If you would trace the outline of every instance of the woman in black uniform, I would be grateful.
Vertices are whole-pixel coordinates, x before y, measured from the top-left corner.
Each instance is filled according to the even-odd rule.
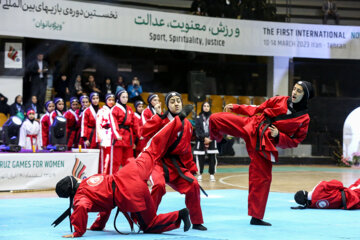
[[[206,138],[209,138],[209,118],[211,114],[210,104],[208,102],[204,102],[202,105],[200,114],[197,116],[196,121],[195,131],[196,135],[196,143],[195,148],[193,152],[200,175],[198,177],[198,181],[202,181],[202,175],[204,168],[205,158],[205,154],[207,154],[209,159],[209,167],[210,181],[216,181],[214,176],[216,169],[217,162],[216,155],[218,152],[216,141],[212,141],[209,145],[205,145],[204,142]]]

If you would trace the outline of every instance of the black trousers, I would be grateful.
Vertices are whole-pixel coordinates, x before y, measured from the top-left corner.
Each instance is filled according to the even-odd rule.
[[[215,174],[215,170],[217,163],[216,154],[208,154],[209,162],[209,174],[211,175]],[[197,165],[199,169],[201,175],[203,173],[205,162],[205,155],[194,155],[196,162]]]

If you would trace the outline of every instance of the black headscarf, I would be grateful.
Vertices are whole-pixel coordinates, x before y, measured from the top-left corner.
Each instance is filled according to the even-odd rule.
[[[201,113],[200,111],[199,115],[203,115],[207,118],[205,119],[209,118],[212,113],[211,112],[211,107],[210,103],[205,101],[201,106]],[[205,103],[208,103],[210,107],[210,108],[209,112],[204,112],[203,109]]]
[[[294,103],[290,100],[292,99],[290,97],[288,101],[288,105],[289,109],[293,112],[296,112],[301,111],[307,109],[307,107],[308,101],[314,97],[314,91],[311,83],[307,81],[299,81],[295,84],[297,84],[303,87],[304,94],[300,102],[296,103]]]

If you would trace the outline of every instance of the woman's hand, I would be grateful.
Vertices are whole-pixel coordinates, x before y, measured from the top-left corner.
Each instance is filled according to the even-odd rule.
[[[154,108],[156,112],[156,113],[160,115],[161,113],[161,103],[159,103],[155,105]]]
[[[224,108],[224,112],[231,112],[233,108],[233,104],[227,104]]]
[[[271,136],[274,138],[275,138],[279,135],[279,131],[278,130],[274,125],[270,125],[269,128],[271,132]]]

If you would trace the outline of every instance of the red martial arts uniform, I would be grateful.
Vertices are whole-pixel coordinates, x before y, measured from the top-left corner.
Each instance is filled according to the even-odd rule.
[[[136,112],[135,113],[135,119],[137,123],[138,127],[138,132],[136,140],[136,143],[135,154],[137,157],[146,145],[147,141],[142,138],[140,134],[140,128],[141,128],[143,124],[142,125],[141,115]]]
[[[62,112],[58,110],[54,110],[50,115],[50,122],[52,126],[52,122],[53,123],[56,116],[63,116],[63,113]]]
[[[215,113],[210,116],[210,138],[220,142],[224,134],[243,138],[246,143],[247,151],[251,160],[249,168],[249,184],[248,207],[248,214],[253,217],[263,220],[264,215],[272,178],[272,162],[278,161],[278,152],[276,147],[284,148],[291,148],[295,147],[305,139],[307,133],[310,120],[309,116],[305,110],[291,114],[287,104],[289,96],[278,96],[269,99],[259,106],[241,105],[233,104],[233,112],[238,114],[250,116],[247,117],[238,116],[231,113]],[[271,137],[271,133],[269,127],[271,124],[278,128],[279,134],[277,138]]]
[[[89,140],[90,144],[89,148],[97,148],[96,133],[96,114],[95,110],[91,104],[90,107],[86,108],[83,112],[82,114],[81,127],[81,135],[80,133],[81,138],[85,138],[84,137],[88,140]]]
[[[79,129],[79,118],[78,113],[74,111],[71,109],[69,109],[64,115],[67,121],[66,124],[67,144],[68,149],[70,149],[73,147],[77,147],[77,146],[73,144],[77,144],[76,141]]]
[[[158,208],[164,194],[166,193],[165,184],[166,183],[178,192],[185,195],[185,204],[189,210],[191,222],[194,224],[203,224],[203,219],[200,201],[200,188],[197,180],[193,175],[197,173],[197,168],[192,156],[191,145],[190,143],[192,135],[192,125],[186,118],[184,121],[184,126],[182,138],[177,146],[172,152],[167,154],[161,161],[157,162],[151,176],[153,183],[151,194],[155,204]],[[170,112],[165,119],[161,119],[156,113],[141,129],[141,133],[143,137],[150,137],[160,129],[173,118]],[[179,167],[179,172],[173,161],[174,157],[169,157],[169,155],[174,156],[176,160],[176,163]],[[181,176],[182,174],[185,178]]]
[[[41,117],[40,122],[40,135],[41,137],[40,142],[40,146],[44,149],[46,149],[47,145],[49,145],[49,137],[50,121],[50,114],[51,113],[47,112]]]
[[[74,237],[80,237],[85,233],[87,225],[88,212],[100,212],[97,218],[90,229],[93,230],[103,230],[112,210],[116,205],[123,214],[131,213],[130,217],[140,225],[140,229],[147,233],[159,233],[180,227],[179,211],[156,215],[156,207],[153,202],[146,183],[150,175],[155,163],[159,161],[165,155],[167,150],[173,143],[182,125],[179,118],[175,118],[172,122],[168,124],[150,140],[147,146],[137,159],[131,161],[123,168],[113,175],[106,175],[98,174],[90,177],[82,181],[74,197],[74,211],[71,216],[71,222],[75,229]],[[115,196],[113,189],[113,181],[115,184]]]
[[[156,114],[156,113],[153,107],[152,109],[149,104],[149,106],[148,107],[144,109],[141,115],[141,123],[139,125],[140,131],[140,135],[142,139],[140,139],[138,144],[140,145],[139,148],[139,149],[145,147],[146,145],[146,144],[150,138],[151,137],[145,137],[141,135],[141,127],[146,124],[147,121],[151,119],[152,116]]]
[[[114,165],[113,156],[113,131],[111,128],[112,124],[111,123],[111,110],[106,104],[98,111],[97,115],[96,126],[97,139],[99,142],[100,147],[99,166],[99,173],[110,174],[114,173],[118,170],[118,166]],[[116,168],[116,171],[112,170]]]
[[[312,200],[309,208],[330,209],[343,209],[347,210],[356,209],[360,209],[360,178],[356,182],[347,188],[343,186],[341,182],[337,180],[326,181],[322,181],[317,185],[314,188],[308,195],[308,200]],[[345,201],[343,201],[342,196],[342,190],[344,193]],[[345,208],[343,202],[347,204]]]
[[[115,140],[114,149],[113,153],[114,155],[113,173],[116,169],[118,170],[120,166],[125,166],[128,158],[133,158],[133,149],[135,138],[133,137],[138,135],[138,127],[133,110],[128,106],[126,106],[126,110],[121,104],[117,104],[111,109],[112,117],[111,122]],[[121,136],[122,140],[116,140]]]

